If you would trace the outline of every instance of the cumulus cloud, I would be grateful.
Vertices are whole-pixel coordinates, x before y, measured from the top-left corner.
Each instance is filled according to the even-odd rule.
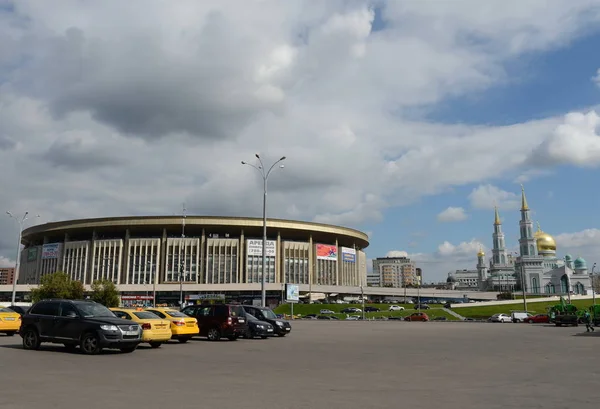
[[[409,256],[407,252],[405,251],[395,250],[391,250],[386,253],[385,257],[407,257]]]
[[[497,187],[490,184],[484,184],[486,185],[481,185],[473,189],[468,198],[472,207],[476,209],[492,209],[496,206],[501,209],[517,209],[519,205],[519,196],[512,192],[505,191]]]
[[[564,119],[564,123],[558,126],[552,134],[546,139],[532,152],[531,159],[532,163],[541,165],[571,164],[580,166],[597,167],[600,163],[600,136],[597,131],[600,125],[600,117],[594,110],[586,113],[575,112],[567,114]]]
[[[576,232],[559,234],[554,237],[557,244],[557,249],[560,253],[565,254],[569,253],[575,257],[582,256],[587,260],[590,268],[596,260],[600,246],[600,229],[592,228]]]
[[[445,257],[452,257],[460,259],[467,258],[474,259],[479,249],[486,249],[482,242],[476,239],[472,239],[471,241],[467,242],[462,242],[457,245],[453,245],[453,244],[447,241],[439,245],[437,252],[440,256]]]
[[[449,207],[444,210],[437,215],[437,220],[440,222],[457,222],[466,220],[468,216],[465,212],[464,208],[460,207]]]
[[[15,262],[12,260],[6,257],[2,256],[0,256],[0,267],[13,267],[15,266]]]
[[[255,171],[238,163],[260,153],[268,162],[287,155],[286,169],[275,171],[269,179],[268,215],[274,217],[324,221],[360,227],[367,221],[382,221],[385,207],[400,206],[447,189],[509,174],[529,163],[526,153],[534,150],[560,123],[562,118],[549,118],[501,127],[436,124],[407,114],[416,108],[433,107],[446,98],[462,96],[505,81],[504,64],[529,51],[559,47],[597,25],[598,13],[592,2],[539,4],[515,2],[518,7],[463,1],[433,7],[427,2],[386,2],[382,9],[383,26],[373,31],[374,12],[369,3],[339,0],[315,3],[263,1],[258,9],[252,2],[193,1],[163,2],[159,1],[47,2],[24,0],[11,2],[11,13],[0,13],[0,78],[0,170],[4,180],[0,207],[40,213],[44,220],[131,214],[174,214],[185,200],[192,213],[260,216],[263,183]],[[0,254],[10,255],[13,237],[0,236]],[[0,231],[7,231],[8,221],[0,219]]]

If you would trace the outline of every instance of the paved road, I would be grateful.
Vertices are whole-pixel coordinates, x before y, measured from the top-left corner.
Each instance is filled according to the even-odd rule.
[[[110,353],[92,357],[66,352],[59,346],[46,346],[42,351],[25,351],[20,348],[20,337],[0,337],[0,409],[75,408],[97,409],[142,407],[148,409],[173,407],[178,409],[211,407],[222,408],[334,409],[423,408],[465,409],[524,408],[598,408],[600,369],[598,358],[600,336],[575,336],[584,329],[516,324],[369,322],[296,322],[291,336],[282,339],[225,341],[214,343],[201,340],[164,346],[158,350],[141,348],[131,354]]]

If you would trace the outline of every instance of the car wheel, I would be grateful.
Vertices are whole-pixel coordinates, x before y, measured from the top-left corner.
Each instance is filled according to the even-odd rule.
[[[138,345],[131,347],[120,348],[120,351],[123,353],[131,353],[136,350],[137,346]]]
[[[216,328],[213,327],[208,330],[208,332],[207,336],[210,341],[219,341],[221,337],[220,331]]]
[[[27,350],[35,350],[39,349],[41,342],[38,334],[36,330],[31,328],[26,330],[23,334],[23,348]]]
[[[180,343],[185,343],[189,341],[190,339],[190,337],[179,337],[178,340]]]
[[[163,342],[151,342],[149,343],[152,349],[153,348],[157,348],[161,347],[162,343]]]
[[[98,336],[94,333],[87,333],[83,335],[80,344],[80,348],[83,353],[89,355],[94,355],[100,353],[102,349],[99,344]]]

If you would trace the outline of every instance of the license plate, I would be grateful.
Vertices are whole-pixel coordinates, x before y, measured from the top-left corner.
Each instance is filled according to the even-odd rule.
[[[292,329],[290,328],[286,328],[286,331],[290,331]]]
[[[134,335],[138,335],[138,332],[136,331],[123,331],[124,335],[132,336]]]
[[[273,332],[273,329],[267,329],[267,332]]]
[[[240,323],[244,323],[245,321],[245,319],[240,319],[242,318],[238,319],[239,324]]]
[[[194,323],[189,323],[188,321],[187,326],[189,327],[193,327],[194,325]]]
[[[4,319],[4,320],[9,321],[15,321],[15,318],[13,317],[7,317],[5,318]]]

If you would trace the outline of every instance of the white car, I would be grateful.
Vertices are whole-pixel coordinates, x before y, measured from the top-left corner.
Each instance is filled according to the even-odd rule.
[[[321,309],[320,312],[320,314],[335,314],[335,312],[331,310],[327,309]]]
[[[395,305],[391,305],[388,310],[391,311],[402,311],[406,309],[402,306]]]
[[[346,318],[346,320],[360,320],[361,318],[360,316],[356,315],[348,315]]]
[[[511,316],[506,314],[500,313],[501,314],[496,314],[491,317],[490,317],[489,321],[494,322],[498,322],[502,323],[511,322],[512,320]]]

